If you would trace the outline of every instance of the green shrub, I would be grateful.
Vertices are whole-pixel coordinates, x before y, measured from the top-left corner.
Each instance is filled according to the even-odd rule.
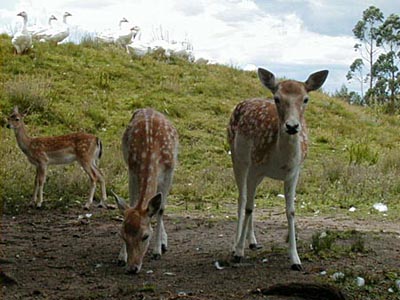
[[[5,90],[6,96],[9,100],[12,105],[17,105],[20,111],[35,111],[42,112],[48,109],[52,102],[52,100],[49,93],[51,88],[52,84],[51,80],[42,77],[38,77],[26,76],[21,75],[16,77],[13,81],[8,81],[5,85]]]
[[[360,165],[364,163],[370,166],[375,165],[378,161],[379,155],[377,151],[373,151],[370,147],[369,145],[360,143],[352,143],[347,149],[349,156],[349,164]]]

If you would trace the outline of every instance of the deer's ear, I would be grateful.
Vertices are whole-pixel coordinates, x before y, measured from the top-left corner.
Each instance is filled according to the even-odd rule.
[[[19,113],[18,106],[15,106],[13,109],[13,113],[19,114],[17,113]]]
[[[316,90],[320,88],[322,86],[326,79],[328,75],[329,71],[328,70],[324,70],[322,71],[321,71],[311,74],[306,81],[305,84],[307,92]]]
[[[266,87],[273,93],[275,93],[277,89],[277,83],[275,79],[275,77],[273,73],[265,69],[261,68],[259,68],[258,71],[258,75],[260,80],[262,84]]]
[[[126,209],[128,209],[130,207],[123,198],[119,196],[112,190],[111,191],[115,199],[117,205],[121,212],[124,213]]]
[[[161,208],[162,200],[162,195],[161,193],[157,193],[149,202],[148,208],[147,210],[149,217],[151,217],[155,215],[159,210]]]

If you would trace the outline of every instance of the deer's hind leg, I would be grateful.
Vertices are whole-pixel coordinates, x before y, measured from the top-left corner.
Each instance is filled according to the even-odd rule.
[[[95,162],[96,161],[93,161],[91,166],[92,170],[100,183],[101,189],[101,197],[99,205],[99,207],[106,208],[107,208],[106,204],[105,202],[107,198],[106,187],[105,182],[104,175],[100,169],[97,166]]]
[[[95,170],[90,162],[87,162],[83,160],[78,160],[78,161],[86,173],[88,174],[90,182],[90,186],[88,199],[85,205],[84,206],[85,209],[89,209],[91,205],[93,202],[93,198],[95,193],[96,185],[98,178]]]

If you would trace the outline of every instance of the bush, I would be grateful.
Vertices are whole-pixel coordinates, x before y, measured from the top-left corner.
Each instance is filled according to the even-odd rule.
[[[6,96],[13,105],[13,106],[17,105],[20,111],[30,110],[43,112],[48,108],[51,103],[51,99],[49,93],[51,86],[51,80],[39,77],[40,78],[34,78],[26,76],[19,76],[12,81],[6,82],[5,88]]]
[[[370,166],[375,165],[378,161],[379,155],[377,151],[375,151],[371,150],[369,146],[365,144],[361,144],[357,143],[358,144],[351,144],[347,149],[349,156],[349,164],[360,165],[364,163]]]

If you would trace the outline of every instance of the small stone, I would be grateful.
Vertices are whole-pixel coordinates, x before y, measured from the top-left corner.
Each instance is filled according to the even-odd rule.
[[[382,203],[375,203],[373,206],[373,208],[379,211],[380,212],[387,212],[388,210],[388,209],[387,205],[386,205]]]
[[[215,261],[214,266],[215,266],[217,270],[222,270],[225,268],[223,267],[222,267],[218,261]]]
[[[356,279],[356,283],[358,287],[361,287],[365,285],[365,279],[361,277],[357,277]]]
[[[333,280],[338,281],[344,278],[345,276],[345,274],[341,272],[337,272],[332,275],[332,279],[335,279]]]
[[[395,281],[395,285],[398,291],[400,291],[400,279],[399,279]]]

